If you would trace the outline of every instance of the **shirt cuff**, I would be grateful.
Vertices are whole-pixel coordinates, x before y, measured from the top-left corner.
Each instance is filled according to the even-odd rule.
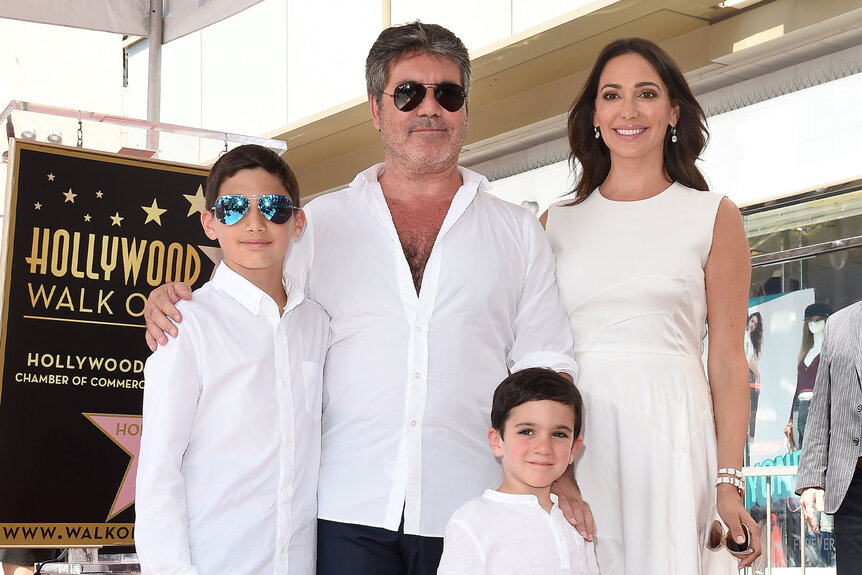
[[[562,373],[568,374],[572,379],[577,384],[579,368],[573,357],[562,353],[552,352],[533,352],[527,354],[514,364],[511,369],[512,373],[531,367],[544,367]]]

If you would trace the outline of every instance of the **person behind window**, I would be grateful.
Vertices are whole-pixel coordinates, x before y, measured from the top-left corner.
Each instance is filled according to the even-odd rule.
[[[758,365],[761,355],[763,339],[763,317],[758,311],[749,315],[744,343],[744,349],[749,369],[750,412],[748,432],[748,443],[753,443],[755,432],[757,409],[761,386],[761,380]]]
[[[797,385],[791,404],[791,409],[789,418],[784,430],[790,452],[801,448],[808,414],[820,361],[820,353],[827,319],[833,311],[827,304],[815,303],[805,307],[800,351],[798,356]]]

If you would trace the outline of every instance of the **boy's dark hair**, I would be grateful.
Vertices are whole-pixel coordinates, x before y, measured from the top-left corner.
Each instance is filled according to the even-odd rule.
[[[212,168],[207,179],[205,195],[205,203],[207,210],[212,209],[219,194],[219,190],[224,181],[244,169],[262,168],[277,178],[281,183],[294,206],[299,207],[299,187],[294,173],[277,153],[263,146],[252,144],[239,146],[221,156]]]
[[[574,416],[573,438],[581,436],[583,403],[581,396],[574,384],[565,377],[552,370],[543,368],[528,368],[512,374],[501,382],[494,393],[491,414],[491,425],[502,435],[506,420],[513,409],[529,401],[549,400],[559,402],[572,408]]]

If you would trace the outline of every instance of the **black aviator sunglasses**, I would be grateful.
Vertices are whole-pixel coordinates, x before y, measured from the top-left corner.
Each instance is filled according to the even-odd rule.
[[[425,98],[428,89],[433,88],[434,98],[442,108],[450,112],[456,112],[465,104],[466,92],[460,85],[452,83],[426,84],[411,81],[396,86],[392,94],[384,93],[382,94],[393,97],[395,107],[401,111],[408,112],[418,107]]]

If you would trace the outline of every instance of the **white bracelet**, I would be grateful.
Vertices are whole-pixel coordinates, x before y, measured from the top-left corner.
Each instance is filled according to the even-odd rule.
[[[742,480],[735,477],[724,476],[716,478],[716,486],[723,484],[730,484],[736,487],[740,497],[744,496],[745,486]]]
[[[744,486],[743,481],[734,477],[723,476],[716,478],[716,485],[725,484],[732,484],[738,488],[742,488]]]
[[[740,479],[744,476],[741,470],[731,467],[726,467],[718,469],[718,474],[732,475]]]

